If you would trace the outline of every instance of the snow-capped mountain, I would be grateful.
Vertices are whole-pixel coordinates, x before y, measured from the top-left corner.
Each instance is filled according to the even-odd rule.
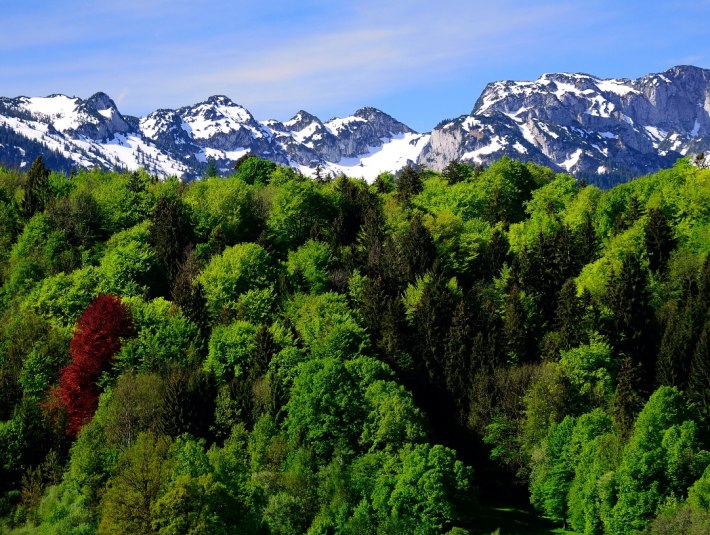
[[[430,141],[418,158],[419,163],[440,169],[453,158],[485,164],[504,155],[538,163],[603,184],[605,175],[613,180],[648,173],[670,165],[681,156],[707,150],[710,146],[710,70],[680,65],[660,74],[651,74],[635,80],[621,79],[601,79],[585,74],[546,74],[531,82],[497,82],[489,84],[478,99],[471,114],[439,125],[432,132]]]
[[[212,96],[204,102],[174,110],[161,109],[140,118],[121,115],[114,102],[105,94],[99,93],[86,100],[65,96],[0,98],[0,161],[7,165],[25,168],[38,152],[53,166],[64,170],[73,166],[131,169],[142,167],[160,176],[175,175],[188,179],[202,176],[211,158],[218,168],[228,173],[241,156],[251,153],[283,165],[290,165],[311,176],[318,166],[326,173],[344,173],[372,180],[383,170],[395,171],[416,160],[428,137],[417,133],[386,114],[373,108],[364,108],[345,118],[335,118],[325,122],[302,110],[290,120],[282,123],[274,120],[258,122],[248,110],[224,96]]]
[[[110,97],[100,92],[86,100],[65,96],[0,98],[0,164],[23,169],[40,153],[49,165],[66,170],[74,166],[130,169],[141,167],[161,176],[175,175],[188,179],[202,176],[211,158],[226,174],[237,159],[249,152],[313,175],[317,166],[325,173],[341,174],[373,180],[382,171],[396,171],[411,162],[441,170],[453,159],[484,165],[505,155],[546,165],[603,185],[671,165],[680,156],[710,150],[710,70],[680,65],[660,74],[651,74],[638,79],[602,79],[586,74],[545,74],[533,82],[505,81],[488,84],[470,114],[440,123],[431,133],[420,134],[375,108],[362,108],[350,116],[323,121],[302,109],[289,121],[257,121],[248,110],[224,96],[214,96],[200,103],[175,110],[161,109],[141,118],[122,115]]]

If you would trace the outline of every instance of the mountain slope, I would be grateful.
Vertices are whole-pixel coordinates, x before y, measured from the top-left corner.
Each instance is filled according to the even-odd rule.
[[[433,130],[431,140],[420,156],[418,162],[439,169],[455,158],[478,163],[487,163],[504,155],[540,163],[576,176],[599,180],[599,176],[622,178],[647,173],[672,164],[678,157],[708,149],[710,142],[710,70],[680,65],[660,74],[651,74],[635,80],[619,79],[601,79],[585,74],[545,74],[533,82],[497,82],[487,85],[470,114],[440,125]]]
[[[556,73],[543,75],[535,81],[500,81],[487,85],[470,114],[440,123],[431,133],[420,134],[376,108],[363,108],[348,117],[324,121],[302,109],[290,121],[257,121],[248,110],[224,96],[213,96],[203,102],[175,110],[161,109],[139,118],[122,115],[113,101],[103,92],[86,99],[64,96],[0,98],[0,163],[21,168],[28,166],[34,156],[41,153],[56,168],[67,169],[71,166],[132,169],[140,166],[157,175],[176,175],[190,180],[203,174],[211,158],[224,173],[229,172],[238,158],[249,152],[312,175],[318,167],[325,173],[344,174],[373,180],[382,171],[395,171],[412,162],[441,170],[452,159],[485,165],[503,156],[539,163],[596,183],[609,185],[631,176],[651,172],[671,164],[680,156],[710,150],[710,70],[680,65],[660,74],[652,74],[636,79],[602,79],[586,74]]]

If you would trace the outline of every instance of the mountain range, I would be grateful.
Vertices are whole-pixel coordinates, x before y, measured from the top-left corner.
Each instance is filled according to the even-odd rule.
[[[602,79],[588,74],[558,73],[544,74],[534,81],[501,81],[488,84],[469,114],[440,122],[430,133],[418,133],[380,110],[368,107],[357,110],[351,116],[323,121],[302,109],[289,121],[258,120],[246,109],[225,96],[212,96],[203,102],[175,110],[160,109],[140,118],[122,114],[110,96],[100,92],[85,100],[57,94],[46,97],[0,97],[0,164],[24,170],[38,154],[50,167],[67,171],[74,167],[131,169],[142,167],[159,176],[176,175],[187,180],[203,176],[211,158],[222,173],[230,172],[236,160],[248,152],[312,175],[319,172],[361,177],[371,182],[382,171],[396,171],[410,163],[441,170],[453,159],[483,165],[504,156],[538,163],[600,185],[609,185],[671,165],[680,157],[710,150],[710,70],[689,66],[676,66],[662,73],[647,75],[637,79]]]

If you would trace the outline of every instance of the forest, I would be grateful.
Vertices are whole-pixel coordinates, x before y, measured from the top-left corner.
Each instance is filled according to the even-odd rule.
[[[671,168],[604,190],[541,166],[503,158],[484,169],[453,161],[441,173],[409,166],[396,175],[384,173],[372,184],[342,176],[307,178],[290,169],[247,155],[228,177],[208,177],[188,183],[137,172],[86,170],[65,174],[50,171],[39,158],[26,173],[0,167],[0,532],[12,534],[440,534],[517,533],[483,520],[496,505],[531,507],[553,527],[544,533],[608,534],[708,534],[710,528],[710,172],[682,158]]]

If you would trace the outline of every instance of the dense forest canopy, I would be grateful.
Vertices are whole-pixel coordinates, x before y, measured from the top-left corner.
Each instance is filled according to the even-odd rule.
[[[503,159],[481,170],[454,161],[441,173],[408,167],[397,175],[383,174],[372,185],[345,177],[308,179],[290,169],[249,156],[229,178],[208,177],[186,185],[175,179],[160,181],[144,172],[79,171],[74,177],[50,172],[39,159],[26,174],[0,168],[0,530],[12,533],[250,533],[297,534],[482,533],[480,511],[500,500],[531,502],[541,515],[578,534],[709,533],[710,515],[710,172],[680,160],[673,168],[603,191],[537,165]]]

